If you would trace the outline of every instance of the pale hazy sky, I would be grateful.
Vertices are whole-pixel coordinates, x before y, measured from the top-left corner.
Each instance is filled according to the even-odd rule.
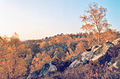
[[[80,32],[81,22],[79,21],[81,21],[79,17],[85,12],[83,11],[88,9],[88,4],[93,2],[97,2],[97,3],[105,8],[107,8],[107,17],[106,17],[110,24],[112,24],[112,27],[110,28],[117,29],[119,32],[120,30],[120,0],[0,0],[0,34],[1,36],[5,35],[10,36],[15,32],[17,32],[19,35],[20,39],[24,40],[29,39],[39,39],[47,36],[51,36],[62,33],[66,34],[67,33],[76,33]]]

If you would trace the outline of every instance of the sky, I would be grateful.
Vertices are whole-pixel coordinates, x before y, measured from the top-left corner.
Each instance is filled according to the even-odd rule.
[[[80,16],[84,14],[84,10],[88,10],[88,5],[93,2],[99,3],[97,4],[106,8],[107,8],[107,14],[106,18],[110,24],[112,24],[111,28],[120,31],[120,0],[0,0],[0,36],[5,36],[3,35],[9,36],[13,36],[11,35],[15,32],[17,32],[21,40],[36,39],[40,39],[46,37],[53,36],[57,34],[64,33],[64,34],[71,33],[79,33],[81,28],[82,24],[80,17]]]

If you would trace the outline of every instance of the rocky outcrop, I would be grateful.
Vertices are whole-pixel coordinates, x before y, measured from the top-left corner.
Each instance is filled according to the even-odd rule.
[[[90,50],[89,53],[87,50],[85,53],[84,51],[81,55],[81,59],[84,65],[85,64],[89,62],[89,58],[90,60],[93,56],[93,54]]]
[[[90,61],[96,62],[100,62],[101,64],[105,64],[105,63],[110,61],[111,59],[111,57],[108,53],[109,48],[113,46],[114,46],[114,44],[108,41],[106,42],[102,45],[96,45],[91,47],[91,51],[89,48],[89,51],[84,52],[80,55],[82,56],[81,59],[83,63],[84,64],[88,63]]]
[[[108,66],[110,66],[108,67],[112,69],[113,68],[120,70],[120,61],[118,57],[113,63],[111,63],[112,55],[109,54],[111,53],[109,53],[111,49],[114,50],[114,48],[116,48],[118,50],[120,49],[120,46],[118,46],[118,48],[115,47],[116,45],[120,45],[120,38],[118,38],[118,39],[112,42],[107,41],[101,45],[95,45],[85,51],[86,52],[80,53],[76,56],[71,57],[69,60],[65,61],[63,61],[56,59],[52,61],[49,62],[51,63],[48,63],[44,64],[41,70],[33,72],[33,73],[29,75],[27,79],[32,79],[30,78],[34,77],[38,75],[45,75],[51,72],[57,72],[55,71],[60,72],[64,72],[68,67],[68,69],[70,68],[74,68],[81,64],[84,65],[88,63],[90,62],[88,61],[99,62],[101,64],[105,65],[107,63]],[[118,51],[117,50],[115,53],[117,52],[117,56],[118,55]],[[57,78],[56,76],[55,79]]]

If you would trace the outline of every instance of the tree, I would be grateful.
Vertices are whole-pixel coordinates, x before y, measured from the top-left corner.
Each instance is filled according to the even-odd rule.
[[[101,6],[100,8],[96,3],[94,3],[89,6],[89,10],[85,11],[87,13],[79,18],[81,18],[83,23],[84,23],[81,28],[82,29],[86,31],[87,32],[91,32],[99,34],[97,35],[98,37],[97,36],[98,40],[98,43],[100,43],[100,36],[101,32],[106,31],[110,25],[110,23],[109,25],[106,19],[105,20],[106,13],[106,9]]]
[[[26,74],[27,69],[26,67],[27,65],[24,59],[25,55],[26,52],[27,54],[27,50],[23,44],[22,46],[20,39],[19,41],[19,37],[15,37],[17,36],[13,37],[9,38],[11,39],[4,38],[4,39],[0,37],[0,79],[15,79],[19,77],[19,78]]]
[[[30,72],[31,73],[37,70],[42,68],[42,66],[46,63],[48,63],[52,60],[48,54],[44,52],[40,53],[37,53],[36,56],[35,55],[32,61],[32,64],[30,68],[31,69]]]

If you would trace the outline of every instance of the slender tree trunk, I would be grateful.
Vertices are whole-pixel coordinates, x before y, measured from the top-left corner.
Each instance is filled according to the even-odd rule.
[[[100,32],[98,32],[98,44],[100,44]]]

